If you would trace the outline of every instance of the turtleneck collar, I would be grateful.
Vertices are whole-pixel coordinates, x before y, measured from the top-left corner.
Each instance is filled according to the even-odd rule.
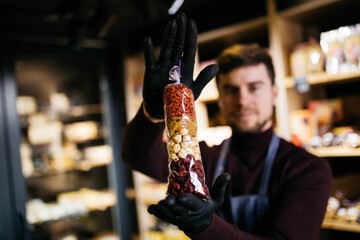
[[[238,151],[236,150],[245,151],[252,151],[255,149],[260,152],[268,148],[269,145],[273,134],[273,127],[270,127],[270,128],[263,132],[259,133],[236,133],[234,130],[231,139],[232,151]]]

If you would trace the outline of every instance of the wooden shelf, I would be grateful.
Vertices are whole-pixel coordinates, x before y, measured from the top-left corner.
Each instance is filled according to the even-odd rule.
[[[78,171],[89,171],[94,168],[105,166],[109,165],[112,161],[112,160],[109,162],[93,163],[89,160],[82,160],[77,162],[76,162],[72,168],[60,170],[54,170],[42,171],[39,169],[35,170],[34,173],[29,176],[26,176],[26,180],[27,179],[42,177],[48,177],[54,175],[63,174]]]
[[[354,222],[347,222],[342,220],[332,219],[324,219],[322,226],[322,228],[327,229],[337,230],[344,231],[355,232],[360,233],[360,223]]]
[[[307,80],[310,85],[317,85],[330,83],[334,83],[348,81],[356,79],[360,79],[360,70],[348,72],[345,73],[329,74],[325,72],[321,72],[307,75]],[[287,89],[293,88],[295,87],[295,83],[293,77],[286,77],[285,80],[285,85]]]
[[[360,156],[360,148],[355,148],[340,146],[331,146],[329,147],[311,148],[307,148],[307,151],[311,153],[320,157],[345,157]]]
[[[281,17],[290,19],[295,20],[303,20],[307,18],[313,18],[320,13],[326,12],[330,9],[338,8],[341,7],[343,0],[315,0],[311,1],[305,1],[302,3],[297,5],[281,11],[278,13]]]
[[[198,39],[198,43],[199,45],[213,41],[220,40],[224,40],[224,38],[232,38],[239,37],[243,38],[245,37],[241,35],[245,35],[250,33],[248,32],[261,31],[267,27],[268,21],[268,20],[267,16],[263,16],[257,18],[227,26],[199,34]]]

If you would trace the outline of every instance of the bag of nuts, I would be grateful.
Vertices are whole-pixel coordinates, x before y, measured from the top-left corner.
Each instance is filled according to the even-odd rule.
[[[183,193],[193,193],[201,198],[205,200],[209,200],[209,194],[207,186],[205,184],[205,176],[201,158],[197,135],[197,125],[195,111],[195,103],[193,94],[191,89],[180,82],[180,66],[174,66],[169,73],[169,79],[176,82],[166,86],[164,90],[164,107],[167,142],[167,148],[169,156],[169,170],[167,194],[177,195]]]

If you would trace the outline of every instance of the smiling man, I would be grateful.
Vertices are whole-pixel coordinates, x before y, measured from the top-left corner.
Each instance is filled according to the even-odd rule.
[[[204,141],[199,143],[206,176],[206,183],[210,188],[211,200],[205,201],[192,194],[187,193],[176,196],[169,195],[158,203],[150,206],[147,211],[163,220],[176,225],[192,239],[218,240],[223,239],[261,240],[314,240],[320,230],[332,184],[331,172],[325,160],[311,154],[276,135],[272,121],[273,113],[278,91],[274,81],[275,75],[272,60],[266,49],[255,45],[234,45],[222,51],[217,59],[217,65],[208,66],[199,75],[196,80],[192,79],[194,62],[196,51],[196,26],[194,21],[187,22],[186,16],[181,14],[177,19],[170,22],[166,30],[159,60],[155,62],[152,44],[149,39],[145,39],[145,54],[146,70],[144,78],[144,103],[126,129],[123,148],[123,159],[133,168],[161,181],[167,181],[168,171],[168,158],[166,145],[162,140],[164,130],[162,92],[159,90],[168,84],[167,72],[181,60],[181,81],[192,89],[196,99],[204,86],[215,76],[219,92],[218,105],[227,123],[232,129],[232,136],[218,146],[208,147]]]
[[[235,45],[221,52],[218,58],[218,62],[221,68],[216,78],[220,96],[218,101],[221,112],[229,125],[236,131],[254,133],[263,131],[271,127],[273,110],[277,96],[277,87],[274,83],[274,71],[270,57],[264,48],[262,49],[255,45],[247,46]]]
[[[227,123],[235,129],[242,132],[260,132],[269,128],[272,124],[272,113],[277,95],[277,87],[272,82],[267,71],[264,63],[258,63],[260,64],[235,69],[226,74],[220,72],[217,77],[218,81],[218,86],[220,93],[219,106],[223,115],[227,121]]]

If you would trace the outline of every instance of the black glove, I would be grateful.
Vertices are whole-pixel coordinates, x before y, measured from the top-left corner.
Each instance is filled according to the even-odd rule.
[[[230,175],[226,173],[222,173],[216,180],[210,191],[211,198],[207,201],[201,199],[197,196],[191,193],[186,193],[178,195],[179,196],[170,195],[163,200],[161,200],[158,204],[150,205],[147,211],[161,219],[179,227],[183,231],[188,234],[192,234],[203,230],[211,223],[213,214],[222,203],[224,199],[224,194],[227,183],[230,179]]]
[[[163,91],[165,86],[169,83],[169,71],[174,66],[179,66],[179,62],[181,59],[181,83],[185,84],[192,89],[195,100],[196,100],[205,86],[216,74],[218,70],[218,66],[214,64],[206,67],[198,76],[194,82],[193,78],[193,74],[195,59],[197,44],[197,30],[196,23],[190,19],[188,24],[186,16],[184,13],[178,15],[176,19],[171,20],[166,26],[161,46],[160,55],[158,60],[156,63],[153,45],[150,38],[146,38],[144,42],[144,46],[145,64],[146,68],[144,78],[143,93],[143,97],[146,111],[154,118],[164,118]]]

